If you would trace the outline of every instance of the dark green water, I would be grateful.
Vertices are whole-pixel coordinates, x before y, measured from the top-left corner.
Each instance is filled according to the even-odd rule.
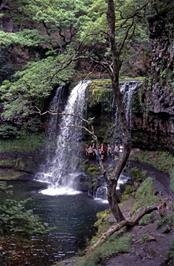
[[[33,210],[34,213],[39,215],[43,222],[48,223],[52,227],[56,227],[56,229],[43,237],[33,237],[32,242],[32,247],[31,258],[27,258],[28,264],[23,265],[44,266],[50,265],[54,262],[76,254],[80,249],[84,248],[87,239],[89,239],[94,233],[94,229],[93,225],[96,220],[96,212],[106,209],[106,205],[96,201],[84,194],[80,194],[72,196],[48,196],[40,194],[39,191],[40,184],[33,181],[29,182],[15,181],[13,182],[8,182],[8,184],[13,185],[13,194],[12,198],[19,200],[22,200],[30,197],[31,199],[28,207]]]

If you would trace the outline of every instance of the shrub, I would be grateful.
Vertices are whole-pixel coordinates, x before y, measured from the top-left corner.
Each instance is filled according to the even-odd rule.
[[[3,235],[18,235],[23,237],[28,238],[34,234],[43,234],[47,232],[48,232],[48,228],[47,224],[43,224],[37,215],[33,215],[32,211],[30,210],[26,210],[25,207],[26,201],[19,201],[9,199],[5,199],[0,205],[0,233]]]

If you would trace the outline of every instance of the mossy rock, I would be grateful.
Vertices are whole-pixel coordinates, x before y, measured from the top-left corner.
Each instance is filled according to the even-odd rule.
[[[10,159],[10,158],[8,159],[0,160],[0,167],[5,168],[11,168],[15,169],[19,171],[29,172],[32,173],[36,172],[38,166],[39,160],[37,162],[31,157],[24,158],[20,157],[22,158]]]
[[[91,163],[85,165],[85,169],[84,170],[86,174],[92,176],[92,177],[96,177],[100,175],[100,170],[98,165]]]
[[[112,110],[112,106],[111,106],[113,95],[112,97],[112,92],[111,81],[109,80],[93,80],[89,87],[88,92],[88,97],[87,95],[88,100],[88,104],[89,108],[90,108],[100,103],[103,107],[103,110],[106,112],[111,112]]]
[[[11,169],[0,169],[0,180],[7,180],[5,181],[16,180],[21,179],[22,173],[20,171],[16,171]]]

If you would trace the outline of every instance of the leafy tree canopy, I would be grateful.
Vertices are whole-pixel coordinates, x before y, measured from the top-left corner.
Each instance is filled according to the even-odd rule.
[[[44,53],[37,61],[29,62],[21,71],[17,71],[9,80],[4,81],[0,87],[0,96],[4,106],[4,111],[3,116],[7,119],[11,119],[17,115],[25,117],[32,112],[35,105],[41,107],[41,103],[50,93],[55,86],[71,78],[74,72],[75,64],[72,59],[75,53],[79,52],[77,47],[102,45],[102,52],[99,59],[106,60],[110,60],[111,57],[108,42],[108,37],[106,15],[106,2],[102,0],[21,0],[13,1],[7,0],[5,3],[5,12],[2,8],[1,19],[12,16],[13,22],[16,25],[15,32],[10,32],[0,31],[0,46],[5,47],[19,45],[23,47],[39,47],[40,45],[45,48]],[[142,39],[146,39],[146,31],[144,30],[143,9],[140,8],[145,4],[145,0],[118,0],[116,8],[116,37],[121,46],[124,41],[125,32],[128,32],[128,40],[132,39],[134,35],[138,36],[138,41],[142,41]],[[91,57],[96,57],[95,49],[89,49],[88,54],[90,53]],[[130,49],[124,49],[124,58],[128,55]],[[137,16],[133,15],[137,12]]]
[[[147,39],[147,34],[144,17],[144,8],[146,1],[144,0],[139,1],[137,0],[117,0],[116,3],[116,37],[118,41],[122,41],[125,35],[124,34],[128,28],[132,25],[132,29],[129,33],[131,39],[133,35],[134,36],[139,37],[139,40],[143,40]],[[81,26],[80,39],[83,40],[85,39],[87,43],[96,42],[100,41],[105,43],[108,38],[107,33],[107,27],[106,14],[107,6],[105,1],[101,0],[92,0],[91,4],[88,6],[88,10],[87,15],[83,17],[83,22]]]
[[[61,84],[71,79],[71,78],[74,73],[73,62],[72,64],[71,59],[73,52],[71,48],[68,53],[57,56],[48,56],[47,58],[34,62],[29,62],[23,71],[19,71],[13,76],[11,81],[7,80],[3,82],[0,88],[1,99],[5,104],[5,109],[3,115],[6,119],[10,119],[17,115],[21,115],[24,117],[32,113],[34,109],[34,105],[40,107],[43,100],[45,98],[49,95],[52,89],[59,84]]]
[[[42,44],[47,40],[41,36],[38,32],[37,30],[33,30],[25,29],[25,30],[13,33],[14,32],[8,32],[0,31],[0,44],[1,46],[18,45],[29,47],[32,46],[39,46],[37,45]]]

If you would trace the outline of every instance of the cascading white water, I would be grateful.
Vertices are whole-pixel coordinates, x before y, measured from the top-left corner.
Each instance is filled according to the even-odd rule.
[[[131,128],[131,121],[132,105],[133,95],[138,87],[138,82],[136,81],[126,81],[128,82],[124,82],[120,89],[123,95],[123,100],[125,108],[125,113],[128,127]],[[120,126],[118,113],[117,108],[117,106],[116,105],[115,112],[115,126],[114,139],[116,139],[116,143],[119,144],[123,143],[122,142],[122,132]]]
[[[52,159],[54,155],[55,151],[55,146],[57,135],[59,131],[59,125],[60,117],[59,113],[61,113],[64,108],[65,101],[64,97],[65,99],[65,86],[62,86],[58,87],[54,96],[50,104],[49,109],[49,110],[51,113],[49,116],[47,131],[47,142],[45,148],[46,157],[44,162],[43,163],[40,167],[41,173],[37,173],[39,178],[39,174],[43,175],[42,174],[42,172],[45,172],[47,168],[47,166]]]
[[[136,90],[138,85],[137,81],[128,81],[130,82],[126,82],[122,85],[121,90],[121,91],[124,95],[123,99],[125,106],[125,110],[126,118],[129,128],[131,125],[131,111],[133,95],[135,91]]]
[[[79,142],[81,138],[82,132],[82,119],[85,101],[85,93],[86,89],[90,82],[91,81],[81,81],[72,91],[69,97],[67,104],[63,113],[62,118],[60,125],[60,130],[57,138],[56,149],[55,154],[52,160],[48,163],[47,168],[47,172],[39,173],[39,177],[40,181],[46,182],[50,183],[47,189],[42,191],[43,194],[51,195],[72,194],[77,193],[74,186],[74,181],[77,176],[78,167],[80,154]]]
[[[98,187],[96,191],[95,198],[95,200],[98,200],[102,202],[103,203],[108,203],[107,196],[107,185],[105,182],[104,184]],[[118,180],[116,190],[120,190],[122,188],[120,187],[128,183],[129,181],[130,179],[131,181],[131,177],[126,176],[121,174]]]
[[[59,113],[62,112],[62,103],[64,102],[63,98],[64,94],[64,86],[60,86],[56,91],[55,95],[52,100],[50,104],[50,106],[49,111],[53,114],[50,114],[48,125],[48,131],[47,129],[48,138],[50,141],[48,144],[49,145],[51,141],[52,140],[56,137],[58,126],[58,122],[60,117]]]

